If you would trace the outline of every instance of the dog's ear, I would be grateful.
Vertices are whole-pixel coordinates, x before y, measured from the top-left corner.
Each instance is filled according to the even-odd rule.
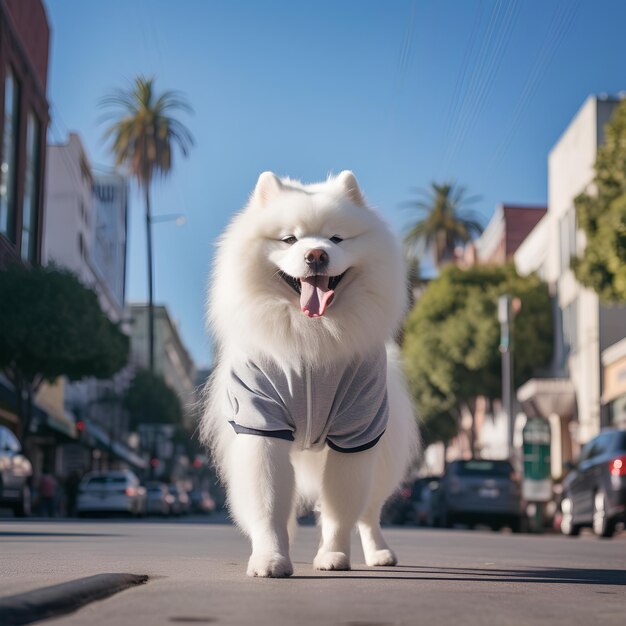
[[[265,171],[259,177],[253,195],[254,202],[259,207],[264,207],[284,188],[279,178],[273,173],[269,171]]]
[[[365,202],[360,190],[357,180],[351,170],[344,170],[337,176],[337,180],[340,184],[344,193],[357,205],[363,207],[365,206]]]

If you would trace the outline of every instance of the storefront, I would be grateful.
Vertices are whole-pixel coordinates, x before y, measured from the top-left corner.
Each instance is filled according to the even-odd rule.
[[[621,428],[626,428],[626,338],[603,351],[602,356],[603,374],[602,419],[603,425]]]
[[[550,453],[551,477],[555,480],[560,480],[562,476],[564,463],[576,457],[577,453],[574,434],[575,428],[576,397],[573,385],[570,380],[564,379],[531,379],[519,388],[517,392],[517,398],[527,419],[540,418],[546,420],[550,428]],[[527,420],[520,420],[520,428],[525,424]]]

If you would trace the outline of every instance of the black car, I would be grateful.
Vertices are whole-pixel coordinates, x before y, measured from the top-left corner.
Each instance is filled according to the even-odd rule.
[[[520,481],[510,462],[505,460],[472,459],[452,461],[447,467],[439,488],[439,518],[441,526],[451,527],[456,523],[468,524],[471,528],[474,524],[485,524],[496,530],[508,525],[514,532],[520,532],[523,524],[523,510],[520,491]]]
[[[595,534],[601,537],[610,537],[614,534],[617,523],[626,521],[626,430],[605,430],[583,446],[577,464],[568,463],[570,470],[563,482],[563,498],[561,504],[562,515],[561,530],[564,535],[578,535],[582,527],[591,526]]]
[[[440,476],[425,476],[403,484],[399,490],[388,500],[383,509],[380,520],[385,524],[404,524],[435,525],[433,521],[435,516],[432,510],[433,497],[432,492],[437,489]]]

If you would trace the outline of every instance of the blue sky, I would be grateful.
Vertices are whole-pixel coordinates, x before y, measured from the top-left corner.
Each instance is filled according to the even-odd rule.
[[[203,326],[205,287],[216,237],[245,201],[261,171],[270,170],[307,181],[321,180],[329,172],[353,169],[368,199],[379,208],[399,234],[410,221],[410,214],[399,206],[431,181],[455,180],[483,198],[476,207],[487,221],[498,202],[545,203],[547,154],[589,93],[626,91],[623,39],[626,3],[619,0],[320,0],[312,1],[178,0],[46,0],[52,31],[48,95],[51,105],[50,141],[63,141],[69,130],[79,131],[94,164],[109,166],[112,161],[102,137],[97,101],[114,87],[124,86],[138,73],[157,77],[157,88],[183,90],[195,111],[193,117],[182,116],[197,141],[188,160],[176,159],[173,175],[154,189],[154,213],[186,213],[189,222],[180,228],[169,222],[155,225],[156,300],[167,304],[199,366],[210,363],[211,352]],[[146,299],[145,235],[139,198],[133,198],[127,295],[129,300]]]

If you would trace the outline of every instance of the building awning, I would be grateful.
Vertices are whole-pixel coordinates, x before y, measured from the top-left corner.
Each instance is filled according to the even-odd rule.
[[[95,440],[97,445],[110,452],[117,457],[135,468],[143,470],[148,467],[148,462],[142,457],[130,448],[118,441],[113,441],[107,432],[101,427],[90,421],[85,421],[85,432]]]
[[[72,440],[77,440],[77,433],[75,425],[70,416],[55,413],[46,407],[40,405],[33,400],[31,409],[32,413],[32,428],[36,428],[38,432],[42,427],[52,432],[53,435],[61,435],[65,438]],[[3,377],[0,380],[0,417],[6,421],[19,425],[19,420],[17,416],[17,405],[15,393],[10,383]]]
[[[46,413],[46,417],[45,422],[46,426],[57,433],[61,434],[72,440],[77,440],[77,430],[75,424],[67,418],[61,418],[51,413]]]
[[[571,418],[574,414],[576,403],[576,396],[574,387],[570,379],[562,378],[558,379],[530,379],[517,390],[517,398],[527,416],[548,418],[555,414],[563,418]]]

